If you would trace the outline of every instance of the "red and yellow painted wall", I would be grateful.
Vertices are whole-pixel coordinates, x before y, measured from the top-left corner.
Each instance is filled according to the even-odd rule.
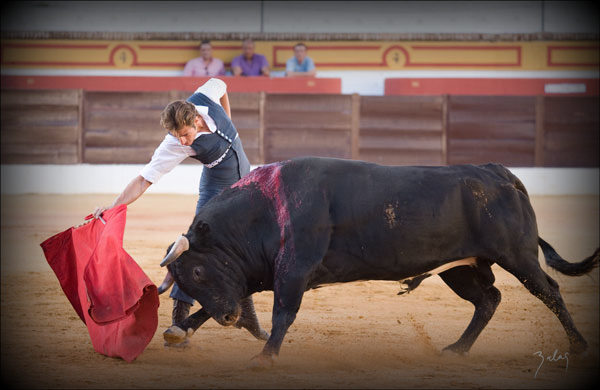
[[[582,41],[489,42],[376,41],[316,41],[307,43],[309,56],[313,59],[320,70],[494,70],[533,71],[598,70],[600,53],[598,42]],[[199,42],[189,41],[161,41],[65,40],[1,40],[1,69],[80,69],[180,71],[189,59],[199,56]],[[293,55],[293,47],[298,41],[256,41],[256,52],[266,56],[273,70],[283,70],[287,59]],[[241,41],[213,41],[213,55],[223,60],[227,67],[233,58],[241,53]]]

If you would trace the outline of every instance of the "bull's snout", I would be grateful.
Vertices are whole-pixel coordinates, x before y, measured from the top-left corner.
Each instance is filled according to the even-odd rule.
[[[223,316],[222,316],[220,321],[219,321],[222,325],[227,326],[234,325],[238,320],[239,316],[235,314],[227,314]]]
[[[236,324],[239,319],[241,315],[241,307],[237,304],[234,309],[231,310],[227,310],[224,314],[214,317],[216,321],[223,326],[230,326]]]

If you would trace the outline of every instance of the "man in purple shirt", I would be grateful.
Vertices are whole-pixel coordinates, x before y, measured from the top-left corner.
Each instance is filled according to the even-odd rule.
[[[232,71],[234,76],[269,76],[269,63],[264,55],[254,53],[254,42],[250,39],[245,39],[242,45],[243,52],[244,53],[234,58],[231,63]]]

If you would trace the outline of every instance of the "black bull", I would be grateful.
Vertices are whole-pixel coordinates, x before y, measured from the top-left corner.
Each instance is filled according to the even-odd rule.
[[[305,291],[324,284],[362,280],[381,280],[404,281],[410,291],[425,277],[437,273],[456,294],[474,304],[475,310],[472,320],[458,341],[444,348],[459,353],[467,352],[492,316],[502,296],[493,285],[495,279],[490,266],[495,263],[513,275],[556,314],[568,336],[572,354],[586,350],[587,343],[576,328],[559,292],[558,284],[541,269],[538,260],[538,244],[541,247],[548,265],[567,275],[579,275],[589,272],[598,264],[599,250],[580,263],[569,263],[562,259],[549,244],[538,237],[536,219],[525,188],[518,178],[501,165],[430,167],[390,167],[355,161],[321,158],[301,158],[258,168],[206,204],[163,261],[182,290],[197,300],[204,307],[184,321],[181,328],[196,327],[211,316],[222,325],[234,325],[243,311],[239,302],[257,291],[274,290],[271,334],[262,352],[256,358],[261,364],[270,364],[274,355],[278,355],[284,336],[295,318]]]

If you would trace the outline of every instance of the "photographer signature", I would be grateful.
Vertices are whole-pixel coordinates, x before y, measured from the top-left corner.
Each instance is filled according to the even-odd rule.
[[[567,371],[568,367],[569,360],[568,357],[569,353],[565,352],[564,354],[560,354],[558,353],[558,349],[555,349],[554,353],[545,357],[541,351],[534,352],[533,355],[538,356],[540,359],[540,363],[535,373],[534,378],[534,380],[537,376],[539,370],[542,366],[545,361],[554,362],[556,362],[562,360],[566,360],[566,364],[565,371]]]

